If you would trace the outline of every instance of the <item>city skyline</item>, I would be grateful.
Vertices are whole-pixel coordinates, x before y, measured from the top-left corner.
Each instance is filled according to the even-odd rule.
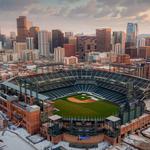
[[[0,0],[0,15],[1,25],[0,23],[1,32],[8,35],[12,31],[16,31],[16,18],[20,15],[24,15],[28,17],[32,21],[34,25],[40,26],[41,30],[45,30],[59,29],[63,31],[72,31],[76,33],[80,33],[91,34],[95,33],[95,29],[99,28],[110,27],[114,31],[126,31],[126,26],[128,22],[135,22],[139,24],[139,33],[149,33],[150,27],[149,28],[150,18],[150,10],[149,8],[150,4],[150,0],[133,0],[132,2],[128,0],[113,0],[109,1],[103,0],[49,0],[51,1],[45,0],[42,1],[38,0],[25,0],[27,1],[19,0]]]

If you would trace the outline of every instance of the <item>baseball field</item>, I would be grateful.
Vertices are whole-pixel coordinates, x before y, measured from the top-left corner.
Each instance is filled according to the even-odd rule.
[[[119,106],[115,104],[101,98],[98,98],[92,95],[81,93],[83,94],[78,94],[66,97],[64,97],[54,101],[54,105],[56,109],[57,110],[53,113],[63,116],[62,117],[84,118],[103,118],[103,119],[111,115],[114,115],[118,113],[119,111]]]

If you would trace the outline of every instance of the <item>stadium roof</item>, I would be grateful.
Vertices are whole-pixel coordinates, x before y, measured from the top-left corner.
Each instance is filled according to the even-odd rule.
[[[61,119],[62,117],[58,115],[54,115],[49,117],[50,120],[55,121]]]
[[[110,116],[110,117],[105,118],[110,121],[115,122],[120,121],[120,118],[114,116]]]
[[[2,83],[4,85],[14,89],[19,92],[20,92],[20,90],[19,86],[16,85],[10,82],[6,81]],[[38,99],[43,100],[49,99],[48,98],[48,97],[44,95],[38,93]],[[36,97],[36,92],[32,90],[32,96],[35,97]],[[28,88],[26,91],[26,94],[30,95],[30,91]],[[25,88],[22,87],[22,92],[25,93]]]

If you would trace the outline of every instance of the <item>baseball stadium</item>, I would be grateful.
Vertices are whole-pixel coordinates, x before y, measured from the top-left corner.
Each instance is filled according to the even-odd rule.
[[[150,114],[146,109],[144,101],[150,98],[150,81],[146,79],[141,78],[130,75],[103,70],[80,68],[71,68],[73,69],[59,70],[44,74],[38,74],[30,76],[20,77],[16,77],[2,83],[0,96],[1,102],[0,108],[9,114],[11,119],[12,119],[19,116],[20,124],[28,130],[32,134],[39,132],[45,137],[54,143],[57,143],[62,140],[67,141],[73,146],[90,145],[94,145],[101,141],[106,140],[113,144],[120,142],[121,139],[129,133],[134,132],[150,123]],[[31,121],[26,121],[20,111],[12,109],[11,114],[6,107],[4,109],[3,99],[7,99],[11,104],[25,109],[32,106],[32,110],[30,110]],[[36,115],[35,112],[32,117],[31,113],[32,113],[37,111],[37,107],[39,107],[40,115],[45,117],[42,121],[41,116],[38,121],[35,119]],[[31,120],[36,120],[37,124],[33,123]],[[14,112],[19,114],[13,116]]]

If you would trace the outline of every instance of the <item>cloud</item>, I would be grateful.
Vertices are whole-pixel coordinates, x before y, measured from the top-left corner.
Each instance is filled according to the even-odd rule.
[[[33,3],[37,3],[39,1],[37,0],[0,0],[0,11],[18,11],[24,9],[25,6],[28,6]]]
[[[97,19],[98,18],[109,17],[107,16],[114,18],[136,18],[141,19],[144,17],[138,17],[141,12],[146,11],[150,9],[150,1],[148,0],[41,0],[0,0],[0,11],[2,12],[9,11],[14,12],[16,11],[17,13],[21,11],[25,14],[34,15],[38,14],[45,15],[53,16],[72,17],[92,17]]]
[[[124,27],[128,21],[136,21],[140,23],[146,24],[150,23],[150,0],[0,0],[0,17],[1,23],[2,25],[7,23],[11,25],[13,21],[13,25],[14,27],[16,17],[20,15],[26,15],[30,18],[31,18],[34,23],[36,19],[38,24],[49,24],[49,26],[53,23],[53,24],[57,24],[59,22],[63,22],[65,27],[69,25],[72,23],[72,26],[74,26],[75,22],[79,23],[83,22],[87,28],[92,27],[90,28],[94,28],[101,25],[103,26],[107,26],[109,25],[114,26],[118,26],[119,25]],[[38,23],[38,22],[40,18],[41,22]],[[78,27],[80,26],[82,25],[78,25]]]

